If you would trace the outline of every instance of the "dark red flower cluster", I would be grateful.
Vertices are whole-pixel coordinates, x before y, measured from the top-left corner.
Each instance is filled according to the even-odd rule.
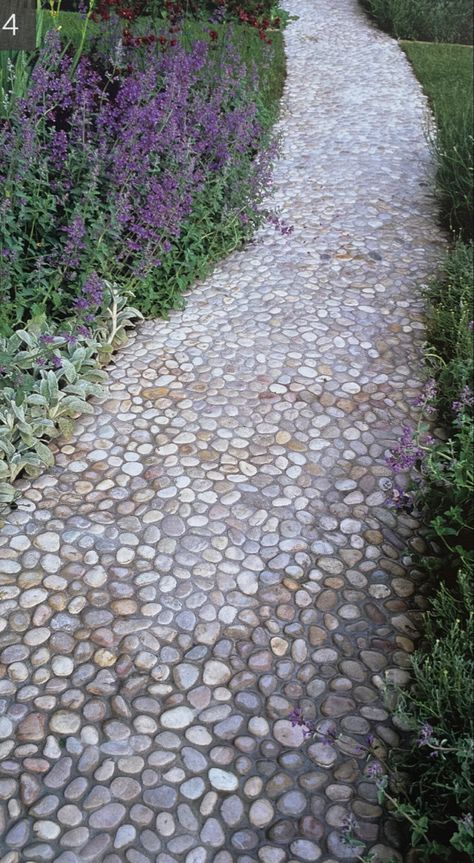
[[[131,22],[146,12],[148,0],[98,0],[95,10],[92,17],[94,21],[109,20],[112,11],[119,17],[126,21]]]
[[[122,34],[122,39],[124,46],[129,48],[146,46],[154,44],[160,45],[164,50],[177,44],[176,39],[152,33],[136,35],[132,32],[133,23],[140,17],[146,15],[150,12],[149,5],[149,0],[99,0],[92,17],[96,21],[108,21],[112,13],[123,20],[125,24]],[[167,0],[165,5],[169,18],[173,24],[170,29],[170,35],[179,32],[179,26],[175,25],[182,10],[180,0]]]
[[[168,20],[173,24],[175,24],[182,19],[185,14],[196,14],[199,10],[199,4],[197,4],[191,0],[187,3],[182,2],[182,0],[167,0],[164,4]]]
[[[229,15],[256,29],[259,37],[262,41],[271,44],[268,34],[269,27],[279,27],[279,18],[270,21],[270,0],[259,2],[255,0],[163,0],[163,6],[170,29],[171,35],[179,30],[179,24],[184,16],[197,14],[206,9],[210,12],[218,7],[220,15]],[[151,34],[135,36],[132,31],[132,24],[139,18],[150,14],[150,0],[98,0],[92,19],[98,21],[108,21],[112,13],[124,20],[123,42],[126,47],[137,47],[157,43],[164,49],[176,44],[176,40]],[[219,40],[217,30],[210,30],[209,35],[212,42]],[[215,17],[211,20],[222,20]]]
[[[249,25],[257,29],[258,33],[260,39],[270,45],[272,40],[268,38],[266,31],[270,28],[271,23],[268,18],[260,17],[240,7],[238,7],[236,11],[240,21]],[[276,19],[274,23],[277,27],[280,19]]]
[[[140,47],[140,46],[153,44],[157,41],[157,37],[153,34],[146,35],[140,36],[134,36],[127,27],[122,32],[122,42],[125,47]]]

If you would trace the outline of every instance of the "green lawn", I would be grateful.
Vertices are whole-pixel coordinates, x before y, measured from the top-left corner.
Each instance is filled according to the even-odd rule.
[[[437,187],[442,215],[449,227],[468,239],[472,237],[473,203],[472,199],[473,181],[473,46],[419,42],[400,42],[413,66],[415,73],[429,98],[436,119],[438,130],[436,142],[437,174]]]
[[[401,46],[413,65],[415,72],[425,91],[432,101],[435,107],[440,106],[444,112],[447,103],[451,103],[452,108],[458,105],[460,110],[464,110],[467,103],[472,103],[473,73],[473,46],[426,42],[416,42],[400,41]]]
[[[44,36],[46,31],[51,29],[59,24],[61,32],[64,38],[72,43],[76,48],[80,44],[84,22],[82,18],[78,13],[70,12],[61,12],[54,17],[50,12],[43,11],[43,25],[42,32]],[[89,37],[98,33],[99,27],[93,22],[89,20],[87,29]]]

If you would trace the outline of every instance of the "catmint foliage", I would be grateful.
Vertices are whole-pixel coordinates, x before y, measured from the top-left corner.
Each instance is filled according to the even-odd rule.
[[[7,333],[34,314],[46,313],[50,320],[62,320],[72,308],[92,316],[100,298],[90,287],[93,281],[105,277],[135,290],[137,306],[154,314],[174,302],[168,287],[176,283],[180,291],[199,268],[196,261],[213,254],[209,239],[220,232],[222,245],[236,243],[258,222],[260,201],[267,187],[271,148],[264,150],[266,135],[258,116],[258,78],[242,60],[229,27],[217,46],[203,39],[161,50],[154,43],[137,49],[120,46],[106,57],[99,44],[93,54],[83,56],[73,70],[73,58],[65,51],[57,31],[49,31],[32,72],[27,96],[18,100],[8,119],[0,122],[0,179],[4,192],[0,210],[0,331]],[[231,224],[233,237],[224,237]]]

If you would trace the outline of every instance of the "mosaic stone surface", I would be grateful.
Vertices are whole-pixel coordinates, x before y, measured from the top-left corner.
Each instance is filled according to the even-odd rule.
[[[285,237],[267,226],[247,249],[232,255],[189,295],[186,309],[144,324],[110,370],[110,393],[77,427],[73,441],[58,447],[56,467],[33,482],[21,481],[22,499],[2,530],[0,598],[0,863],[89,863],[286,863],[352,860],[359,852],[344,843],[341,831],[352,813],[356,834],[379,861],[400,860],[396,827],[382,816],[359,747],[371,733],[382,751],[398,740],[380,691],[385,680],[404,683],[423,599],[407,569],[407,548],[422,548],[414,518],[386,507],[386,453],[415,413],[413,402],[421,388],[422,307],[418,285],[433,271],[445,243],[436,224],[426,137],[426,105],[406,60],[394,41],[372,28],[353,0],[290,0],[289,8],[301,17],[287,31],[288,77],[282,119],[283,153],[276,167],[274,201],[294,231]],[[315,721],[320,734],[308,739],[287,718],[296,706]]]

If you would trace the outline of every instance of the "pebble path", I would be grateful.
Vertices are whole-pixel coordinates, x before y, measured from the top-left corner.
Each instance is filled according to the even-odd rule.
[[[413,401],[421,389],[422,306],[417,285],[433,271],[444,244],[430,193],[430,158],[424,130],[426,103],[398,44],[372,27],[353,0],[290,0],[289,8],[301,17],[287,29],[288,78],[282,118],[283,154],[275,169],[275,201],[294,230],[285,236],[265,227],[252,245],[228,258],[189,295],[187,307],[164,321],[145,322],[111,369],[110,395],[77,424],[74,441],[59,448],[56,467],[33,482],[21,482],[24,506],[11,513],[2,532],[0,598],[0,863],[122,863],[287,863],[352,860],[362,853],[342,841],[349,814],[355,819],[354,833],[379,861],[401,860],[394,822],[383,819],[360,747],[371,732],[382,751],[398,741],[380,690],[385,680],[403,683],[422,602],[407,571],[406,547],[420,547],[414,519],[385,506],[386,454],[414,413]],[[309,739],[287,719],[294,707],[316,722],[319,734]]]

